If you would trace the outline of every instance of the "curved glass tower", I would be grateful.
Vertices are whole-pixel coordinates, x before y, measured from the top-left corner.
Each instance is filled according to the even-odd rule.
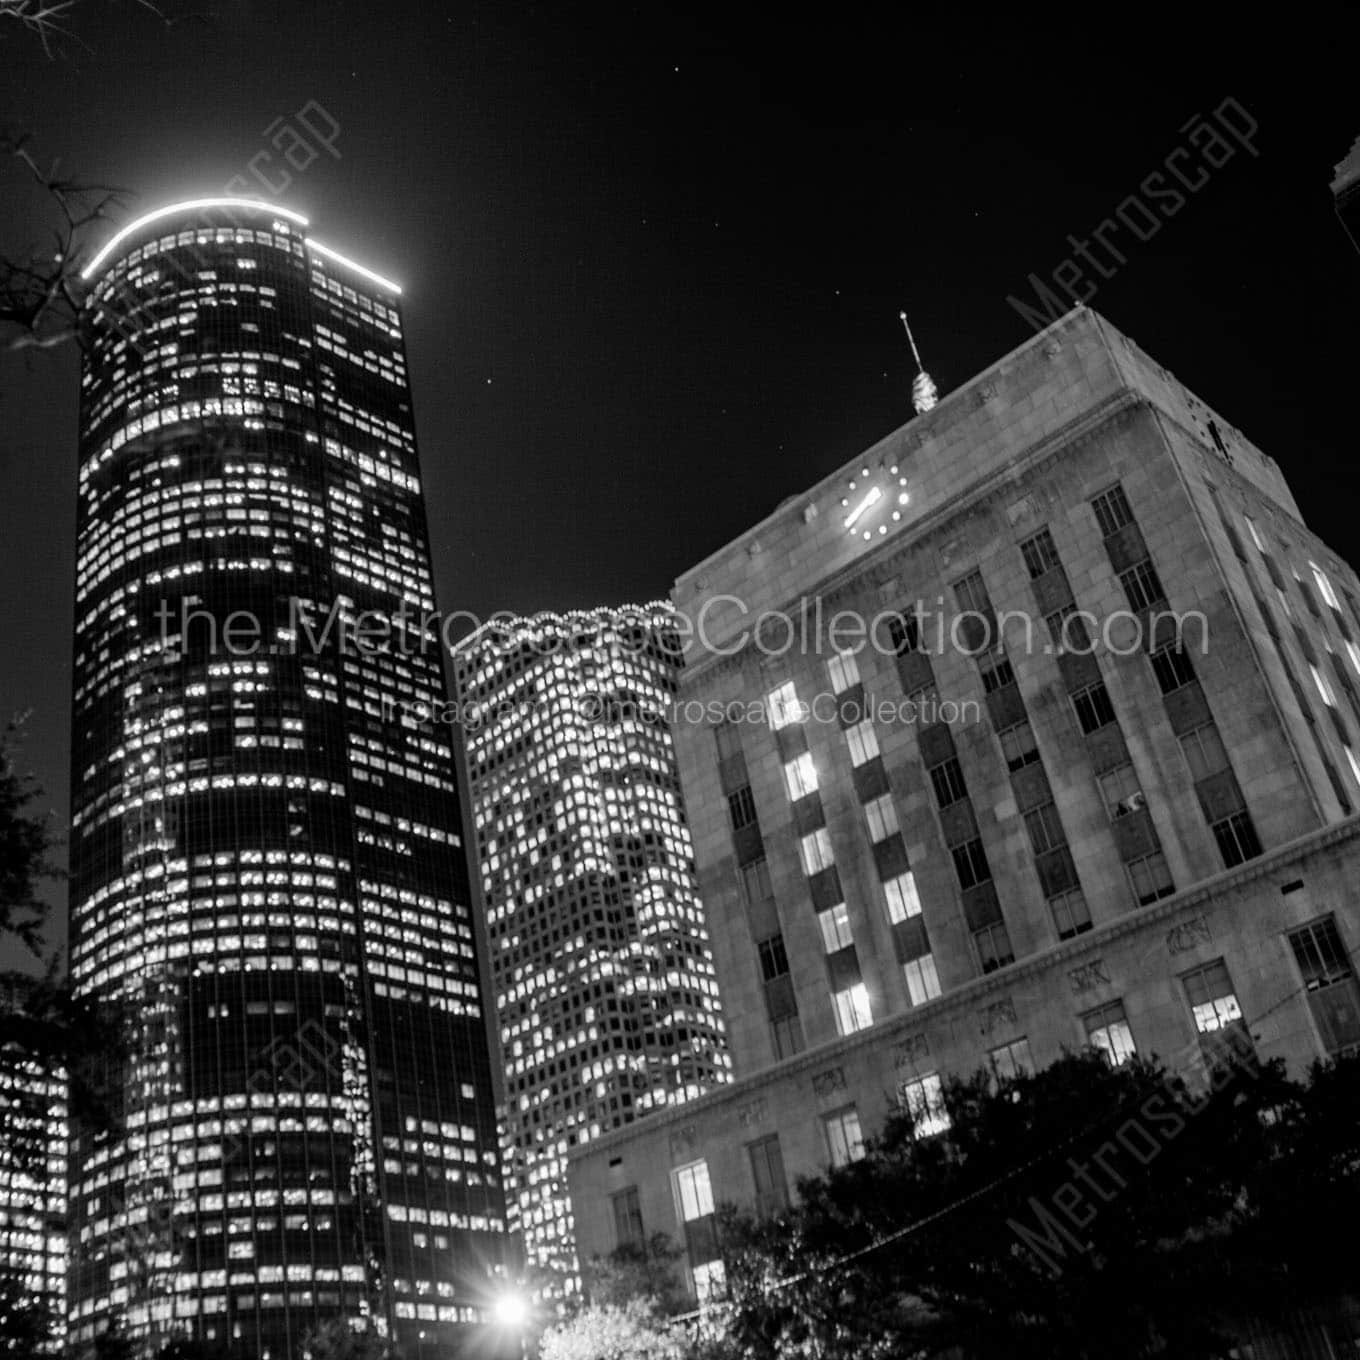
[[[302,217],[271,204],[209,199],[153,212],[121,231],[87,267],[89,336],[82,373],[73,723],[72,970],[78,988],[124,1002],[128,1019],[118,1129],[77,1143],[72,1170],[71,1339],[81,1342],[116,1322],[150,1348],[177,1332],[238,1346],[252,1360],[294,1360],[309,1329],[336,1316],[396,1337],[411,1360],[495,1349],[487,1324],[506,1243],[495,1109],[448,729],[391,720],[394,703],[443,700],[443,658],[417,627],[434,598],[397,286],[309,238]]]

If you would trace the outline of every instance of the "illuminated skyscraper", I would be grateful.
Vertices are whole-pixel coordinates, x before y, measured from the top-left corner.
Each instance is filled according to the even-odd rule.
[[[66,1077],[60,1070],[48,1070],[10,1048],[0,1048],[0,1193],[0,1269],[21,1284],[27,1294],[46,1308],[52,1320],[52,1340],[44,1353],[59,1353],[64,1332],[64,1309],[67,1242],[66,1237],[67,1114]],[[20,1009],[22,987],[8,982],[9,1011]]]
[[[295,1360],[308,1330],[334,1316],[396,1335],[410,1360],[459,1354],[491,1304],[506,1237],[494,1104],[449,734],[382,719],[390,701],[443,699],[443,659],[397,627],[390,646],[362,646],[346,625],[435,607],[397,286],[311,239],[299,214],[268,204],[216,199],[161,208],[126,227],[88,264],[90,336],[82,376],[73,725],[72,970],[77,987],[126,1002],[130,1029],[120,1126],[112,1136],[82,1139],[74,1156],[70,1332],[82,1341],[121,1317],[132,1336],[154,1342],[177,1330],[239,1346],[253,1360]]]
[[[530,1270],[552,1294],[574,1290],[578,1266],[564,1169],[568,1151],[659,1108],[676,1105],[731,1079],[729,1058],[672,745],[671,717],[681,653],[671,610],[662,605],[504,620],[486,624],[454,649],[455,680],[467,733],[467,774],[505,1077],[506,1169],[512,1216],[523,1232]],[[629,1205],[618,1205],[619,1222],[629,1222]]]

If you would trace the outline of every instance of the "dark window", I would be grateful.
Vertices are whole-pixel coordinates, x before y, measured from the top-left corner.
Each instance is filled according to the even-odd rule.
[[[1196,680],[1196,676],[1191,661],[1180,644],[1169,644],[1150,654],[1151,665],[1162,693],[1166,695]]]
[[[1009,659],[1003,653],[991,652],[979,653],[977,660],[985,692],[989,694],[1015,682],[1015,678]]]
[[[769,900],[773,895],[771,879],[767,860],[763,857],[741,867],[740,874],[743,895],[746,901],[752,904]]]
[[[1179,739],[1193,779],[1197,782],[1219,772],[1228,767],[1228,761],[1225,749],[1214,724],[1210,722],[1188,732]]]
[[[1115,720],[1115,715],[1109,695],[1103,682],[1097,682],[1078,691],[1072,695],[1073,706],[1082,732],[1089,735]]]
[[[1117,484],[1091,501],[1103,537],[1108,538],[1133,520],[1132,512],[1122,487]]]
[[[1035,854],[1040,854],[1066,844],[1064,834],[1055,803],[1051,801],[1035,808],[1025,814],[1025,821]]]
[[[777,1059],[788,1058],[802,1051],[804,1044],[799,1020],[796,1013],[772,1022],[771,1028],[773,1048]]]
[[[1070,602],[1045,616],[1045,623],[1049,631],[1053,647],[1058,653],[1070,651],[1079,654],[1089,653],[1092,649],[1091,640],[1085,617],[1078,613],[1075,603]]]
[[[918,650],[920,638],[919,616],[915,613],[898,613],[889,618],[888,631],[890,643],[895,653],[900,656]]]
[[[1145,905],[1170,895],[1176,890],[1163,854],[1158,850],[1150,854],[1129,862],[1127,868],[1138,905]]]
[[[755,1191],[757,1213],[763,1216],[778,1214],[790,1204],[779,1136],[772,1134],[748,1145],[748,1151]]]
[[[737,723],[725,722],[715,727],[715,737],[720,761],[725,761],[742,754],[742,747],[740,737],[740,730]]]
[[[729,813],[733,830],[739,830],[756,822],[756,811],[753,796],[749,785],[739,789],[728,797]]]
[[[612,1196],[616,1243],[617,1247],[641,1247],[646,1239],[640,1208],[639,1195],[637,1187],[631,1187]]]
[[[1032,729],[1027,719],[1001,730],[998,734],[1004,756],[1009,770],[1013,772],[1040,759]]]
[[[967,842],[952,848],[951,852],[961,887],[966,890],[990,879],[991,876],[981,838],[975,838]]]
[[[941,808],[947,807],[967,796],[967,790],[959,763],[956,758],[952,757],[931,768],[929,772],[937,801]]]
[[[1060,560],[1049,530],[1045,528],[1021,544],[1022,554],[1031,579],[1035,578],[1060,565]]]
[[[973,932],[973,938],[977,951],[981,970],[985,974],[1014,962],[1014,955],[1004,923],[999,921]]]
[[[1360,1046],[1360,1000],[1351,962],[1332,917],[1328,916],[1290,934],[1289,939],[1325,1049],[1332,1055]]]
[[[762,975],[766,982],[789,973],[789,966],[782,934],[777,934],[757,943]]]
[[[1049,903],[1059,938],[1066,939],[1092,928],[1092,920],[1083,893],[1078,889],[1070,889],[1050,899]]]
[[[1150,559],[1146,559],[1120,574],[1120,580],[1132,609],[1136,611],[1148,608],[1153,604],[1165,598],[1163,588]]]
[[[1212,824],[1212,829],[1225,865],[1230,868],[1262,854],[1262,849],[1249,814],[1243,810]]]
[[[953,588],[960,610],[984,613],[990,610],[990,602],[984,581],[979,571],[974,571],[957,581]]]

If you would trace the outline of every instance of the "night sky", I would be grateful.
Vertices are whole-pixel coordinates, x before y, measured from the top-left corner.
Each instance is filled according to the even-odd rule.
[[[1188,10],[1081,9],[1051,33],[1035,27],[1043,7],[890,20],[846,7],[750,11],[465,4],[169,0],[166,23],[130,0],[81,0],[54,60],[12,24],[0,29],[0,129],[30,131],[35,155],[61,158],[67,174],[133,190],[136,210],[222,190],[268,142],[264,129],[314,102],[340,125],[334,148],[294,176],[277,201],[308,214],[319,237],[401,283],[441,608],[530,611],[659,597],[679,573],[909,417],[912,367],[896,313],[906,306],[930,371],[948,392],[1033,333],[1006,297],[1031,297],[1028,274],[1050,275],[1096,227],[1188,138],[1181,125],[1232,98],[1259,124],[1256,157],[1241,148],[1145,243],[1122,228],[1109,238],[1126,257],[1089,301],[1280,462],[1311,525],[1351,561],[1360,259],[1335,218],[1328,182],[1360,130],[1354,20],[1325,9],[1260,17],[1260,35],[1234,36],[1225,18],[1197,31]],[[31,709],[28,757],[66,826],[78,358],[71,348],[0,358],[0,714]],[[0,164],[0,250],[40,240],[47,224],[15,164]]]

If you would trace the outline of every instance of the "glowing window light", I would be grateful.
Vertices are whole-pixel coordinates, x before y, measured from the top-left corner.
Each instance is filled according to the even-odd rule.
[[[859,518],[882,497],[883,493],[880,487],[874,486],[844,520],[845,529],[851,529]]]
[[[309,225],[308,220],[300,214],[273,204],[242,198],[225,197],[183,201],[154,210],[136,219],[118,231],[101,249],[81,272],[82,279],[89,279],[122,241],[145,225],[171,215],[211,208],[242,208],[266,213],[276,217],[284,217],[303,227]]]
[[[399,295],[402,291],[401,287],[393,281],[372,271],[310,237],[306,237],[304,242],[308,247],[359,274],[363,277]]]

